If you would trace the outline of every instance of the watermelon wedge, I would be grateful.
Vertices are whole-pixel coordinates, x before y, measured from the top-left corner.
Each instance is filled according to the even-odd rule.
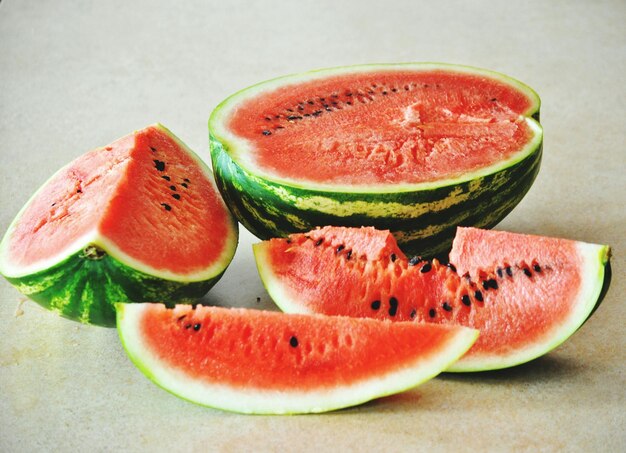
[[[478,336],[477,331],[457,326],[420,325],[415,323],[395,323],[366,319],[317,315],[292,315],[276,312],[254,310],[182,305],[169,309],[161,304],[117,304],[117,326],[124,348],[137,367],[158,385],[178,396],[199,404],[236,412],[266,414],[322,412],[355,405],[381,396],[404,391],[435,376],[465,353]]]
[[[197,156],[166,128],[157,124],[136,132],[81,156],[57,172],[30,199],[11,224],[0,245],[0,271],[18,290],[43,306],[71,319],[93,324],[111,326],[115,324],[114,302],[125,301],[165,300],[170,303],[195,300],[205,294],[224,272],[235,252],[238,235],[237,226],[216,189],[211,172]]]
[[[325,225],[348,226],[367,225],[391,230],[403,249],[426,256],[438,254],[449,249],[457,225],[490,228],[506,216],[528,191],[539,170],[542,152],[542,129],[538,122],[540,101],[536,93],[526,85],[502,74],[470,67],[430,63],[368,65],[327,69],[283,77],[254,85],[227,98],[212,113],[209,123],[212,162],[219,190],[238,220],[260,239],[279,237]]]
[[[505,368],[526,362],[547,353],[571,336],[590,315],[600,300],[609,260],[609,247],[567,240],[469,228],[458,228],[448,264],[423,260],[419,257],[406,258],[389,232],[366,228],[325,227],[303,234],[295,234],[286,239],[274,239],[253,245],[260,276],[271,297],[284,312],[317,313],[406,321],[410,320],[439,324],[465,325],[481,331],[479,339],[465,356],[450,367],[447,371],[478,371]]]

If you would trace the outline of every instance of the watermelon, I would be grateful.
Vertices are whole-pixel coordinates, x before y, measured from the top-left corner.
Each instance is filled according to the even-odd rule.
[[[233,257],[238,239],[237,225],[216,189],[211,172],[197,156],[166,128],[157,124],[119,139],[107,146],[95,149],[79,157],[53,175],[31,198],[13,221],[0,244],[0,273],[22,293],[42,305],[68,318],[91,324],[110,326],[115,324],[114,301],[166,300],[170,303],[193,301],[205,294],[220,277]]]
[[[274,239],[253,245],[260,276],[270,295],[279,307],[287,312],[315,313],[469,326],[481,332],[479,339],[464,357],[450,367],[448,371],[478,371],[504,368],[527,362],[548,352],[571,336],[585,321],[600,301],[609,259],[609,247],[567,240],[471,228],[459,228],[453,243],[448,264],[405,256],[390,233],[372,228],[349,228],[325,227],[303,234],[295,234],[286,239]]]
[[[400,392],[432,378],[464,354],[476,339],[478,331],[458,326],[423,325],[407,322],[395,323],[366,319],[317,315],[292,315],[270,311],[182,305],[169,309],[162,304],[117,304],[118,330],[123,346],[136,366],[158,385],[176,395],[199,404],[236,412],[274,414],[320,412],[351,406],[385,395]]]
[[[240,222],[260,239],[282,237],[295,232],[305,232],[316,226],[370,226],[391,230],[403,249],[423,256],[438,255],[449,248],[457,225],[490,228],[506,216],[528,191],[539,170],[542,152],[542,128],[538,122],[540,101],[536,93],[527,86],[507,76],[482,69],[442,64],[415,64],[367,65],[321,70],[274,79],[243,90],[226,99],[212,113],[209,122],[211,156],[219,190]]]

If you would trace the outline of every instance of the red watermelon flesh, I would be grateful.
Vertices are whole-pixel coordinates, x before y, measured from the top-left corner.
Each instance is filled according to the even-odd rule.
[[[459,324],[480,330],[480,337],[466,356],[452,366],[451,371],[471,371],[502,368],[525,362],[549,351],[566,339],[586,320],[598,300],[604,279],[604,267],[608,261],[609,247],[567,240],[469,228],[458,228],[448,265],[416,258],[408,259],[398,248],[390,233],[369,228],[347,228],[327,227],[281,239],[274,239],[255,245],[255,253],[260,274],[272,298],[284,311],[341,315],[397,320],[412,320],[442,324]]]
[[[140,263],[139,268],[154,275],[192,279],[206,273],[232,247],[233,233],[232,221],[214,185],[206,183],[207,175],[190,154],[179,152],[181,144],[161,126],[151,126],[82,156],[60,171],[46,184],[45,191],[35,195],[12,229],[6,260],[9,275],[25,274],[33,269],[44,268],[72,248],[79,248],[94,240],[96,236],[109,253],[123,256],[124,260]]]
[[[535,136],[524,116],[538,111],[538,100],[529,94],[529,89],[498,78],[497,74],[482,75],[476,70],[464,72],[462,68],[437,65],[413,68],[393,67],[370,67],[316,77],[313,72],[308,79],[279,85],[241,102],[227,120],[228,133],[247,142],[247,152],[239,157],[250,162],[253,167],[270,177],[299,182],[353,185],[420,183],[450,179],[500,163],[519,153]]]
[[[182,305],[169,309],[161,304],[117,304],[117,325],[123,345],[133,362],[157,384],[177,395],[200,404],[244,413],[281,413],[320,412],[358,404],[376,397],[405,390],[436,375],[465,352],[476,339],[477,331],[456,326],[421,325],[414,323],[395,323],[345,317],[329,317],[321,315],[295,315],[266,311]]]

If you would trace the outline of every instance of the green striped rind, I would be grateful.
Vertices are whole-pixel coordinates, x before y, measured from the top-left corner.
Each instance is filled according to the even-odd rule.
[[[342,226],[371,226],[392,231],[403,250],[427,257],[441,254],[449,249],[457,226],[492,227],[501,221],[521,200],[530,188],[539,171],[542,153],[543,132],[538,122],[540,101],[536,93],[524,84],[501,74],[470,67],[428,63],[394,65],[366,65],[349,68],[333,68],[270,80],[238,92],[224,101],[214,110],[209,121],[209,135],[213,168],[218,188],[233,213],[244,226],[259,238],[283,237],[291,233],[308,231],[317,226],[331,225]],[[521,120],[526,122],[533,135],[528,145],[509,160],[457,178],[430,183],[364,187],[319,185],[281,179],[253,167],[248,156],[250,144],[230,134],[225,124],[228,111],[244,100],[280,86],[351,71],[387,71],[405,69],[443,69],[482,75],[511,85],[527,95],[532,105]]]
[[[497,224],[519,203],[531,186],[539,170],[542,153],[540,135],[524,159],[493,173],[458,183],[430,189],[389,193],[347,192],[333,192],[295,187],[253,174],[237,164],[217,138],[211,135],[210,140],[214,172],[219,190],[234,214],[245,227],[261,239],[284,236],[296,232],[305,232],[322,225],[359,226],[365,225],[391,230],[404,250],[426,256],[442,253],[449,248],[458,225],[488,228]]]
[[[99,259],[88,259],[81,250],[60,263],[40,272],[20,277],[5,277],[19,291],[45,308],[53,311],[67,318],[85,323],[111,327],[115,326],[115,314],[114,303],[165,300],[168,304],[193,302],[207,293],[222,275],[224,270],[210,279],[192,282],[174,281],[152,276],[129,267],[107,254]]]

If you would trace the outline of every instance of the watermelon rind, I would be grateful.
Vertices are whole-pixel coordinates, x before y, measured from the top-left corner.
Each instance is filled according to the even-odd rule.
[[[122,344],[130,359],[142,373],[160,387],[178,397],[203,406],[234,412],[248,414],[293,414],[325,412],[358,405],[377,398],[406,391],[434,377],[447,368],[467,351],[478,337],[478,331],[466,328],[459,329],[449,341],[427,359],[418,359],[412,363],[408,363],[399,370],[351,383],[347,382],[350,364],[346,364],[346,375],[343,383],[329,383],[322,389],[306,391],[288,388],[278,390],[249,387],[236,387],[224,382],[213,382],[206,378],[193,377],[193,372],[187,373],[183,370],[172,367],[159,357],[158,351],[154,351],[144,342],[141,332],[141,313],[151,304],[116,304],[117,312],[117,327]],[[316,317],[321,315],[311,316],[311,322],[315,322]],[[380,322],[372,320],[363,321]]]
[[[322,225],[360,226],[367,225],[392,231],[403,250],[425,256],[435,256],[449,249],[457,225],[491,228],[501,221],[521,200],[529,190],[539,171],[542,154],[543,130],[538,122],[540,103],[539,97],[531,88],[516,80],[496,72],[465,66],[436,63],[409,63],[405,64],[367,65],[326,69],[282,77],[258,84],[236,93],[219,104],[211,115],[208,125],[212,164],[218,188],[237,219],[258,238],[283,237],[291,233],[308,231]],[[518,119],[527,123],[534,136],[529,143],[509,158],[488,167],[466,173],[458,177],[434,182],[386,185],[382,184],[350,185],[304,182],[278,176],[255,166],[248,157],[250,153],[250,143],[233,135],[227,128],[225,120],[231,110],[244,100],[281,86],[335,74],[365,71],[391,71],[404,69],[419,70],[443,69],[480,75],[501,81],[515,87],[532,100],[530,108]]]
[[[233,258],[238,242],[238,226],[236,221],[230,216],[229,236],[215,239],[224,242],[223,253],[209,266],[193,273],[179,274],[163,269],[157,269],[128,255],[95,228],[66,246],[64,250],[55,255],[28,266],[18,265],[10,260],[9,243],[14,230],[22,214],[39,194],[46,189],[47,181],[32,195],[13,220],[0,243],[0,273],[20,292],[44,307],[64,317],[84,323],[111,327],[115,326],[114,302],[125,302],[155,300],[166,300],[171,303],[191,303],[204,295],[221,277]],[[153,127],[165,133],[202,168],[209,183],[214,184],[214,179],[210,169],[199,156],[163,125],[154,123]],[[96,249],[102,256],[95,259],[86,255],[89,249]],[[71,161],[52,175],[49,181],[72,165]]]
[[[501,369],[523,364],[546,354],[560,345],[571,336],[585,323],[601,301],[603,292],[606,288],[605,281],[610,275],[607,271],[610,255],[610,246],[579,242],[577,246],[579,256],[583,258],[580,267],[580,272],[583,277],[580,289],[575,298],[570,304],[572,308],[567,319],[552,327],[541,340],[523,349],[516,350],[515,354],[510,353],[503,357],[495,355],[484,356],[476,355],[468,356],[450,366],[446,371],[453,372],[475,372]]]

